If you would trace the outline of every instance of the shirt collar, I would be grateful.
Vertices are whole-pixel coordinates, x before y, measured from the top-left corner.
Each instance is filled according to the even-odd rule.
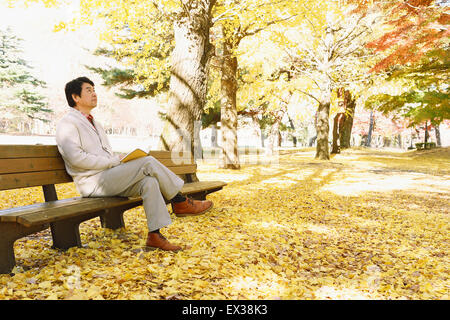
[[[82,112],[81,112],[88,120],[92,121],[93,120],[93,116],[90,114],[86,114]]]
[[[72,110],[73,110],[80,115],[81,115],[87,119],[93,126],[94,124],[94,116],[93,118],[92,114],[86,114],[78,110],[79,109],[72,108]]]

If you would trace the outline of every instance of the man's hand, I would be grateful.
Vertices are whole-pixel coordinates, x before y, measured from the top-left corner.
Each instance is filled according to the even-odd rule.
[[[128,153],[124,153],[116,152],[115,155],[119,158],[120,162],[127,154]]]

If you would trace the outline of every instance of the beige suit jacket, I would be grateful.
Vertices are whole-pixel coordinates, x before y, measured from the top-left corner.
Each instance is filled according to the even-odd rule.
[[[114,154],[104,130],[99,123],[94,120],[95,128],[83,114],[74,108],[70,108],[70,110],[58,123],[56,131],[56,142],[59,150],[65,163],[66,170],[73,178],[77,188],[81,195],[88,196],[93,190],[95,184],[91,177],[107,169],[111,168],[120,164],[120,160],[118,156]]]

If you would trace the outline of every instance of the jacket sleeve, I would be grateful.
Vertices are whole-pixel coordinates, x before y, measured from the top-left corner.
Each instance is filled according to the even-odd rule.
[[[71,166],[87,170],[93,170],[91,169],[102,170],[107,169],[119,165],[120,161],[117,156],[107,157],[85,152],[81,145],[80,136],[77,127],[72,123],[65,122],[64,125],[58,125],[56,132],[56,141],[61,154],[65,160],[69,162]]]

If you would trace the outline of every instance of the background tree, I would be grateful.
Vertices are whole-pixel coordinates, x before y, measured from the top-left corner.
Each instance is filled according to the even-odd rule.
[[[124,99],[145,98],[154,97],[169,90],[170,76],[169,70],[165,68],[161,74],[157,79],[152,78],[145,74],[140,74],[143,70],[136,64],[126,67],[109,66],[97,67],[85,65],[87,69],[95,72],[101,75],[103,81],[102,85],[110,88],[114,87],[119,89],[117,96]],[[113,49],[99,48],[93,53],[96,55],[109,57],[120,63],[127,63],[133,53],[118,53],[118,47],[114,47]],[[168,59],[170,52],[153,52],[149,53],[152,57],[156,56],[160,59]]]
[[[293,83],[295,90],[303,93],[318,102],[316,131],[317,131],[316,159],[329,159],[328,141],[330,108],[334,91],[341,88],[347,88],[357,83],[362,83],[368,79],[367,66],[374,60],[365,49],[365,45],[373,35],[373,28],[378,21],[379,13],[375,11],[360,13],[353,11],[354,7],[341,7],[334,3],[322,3],[308,9],[303,16],[304,20],[302,24],[291,28],[286,32],[279,30],[274,33],[276,40],[282,44],[286,53],[283,65],[279,67],[275,74],[286,74],[294,79]]]
[[[415,126],[430,121],[433,126],[438,127],[441,122],[450,118],[449,93],[449,85],[448,87],[450,56],[448,43],[444,43],[441,47],[427,52],[420,61],[407,65],[391,68],[391,74],[387,79],[388,82],[399,82],[401,85],[401,92],[395,94],[384,93],[371,96],[366,102],[366,106],[379,110],[385,114],[393,114],[398,117],[403,117],[409,119],[409,126]],[[424,130],[429,126],[425,125]],[[448,42],[448,39],[443,41]]]
[[[450,19],[450,7],[444,2],[432,0],[415,0],[391,1],[373,0],[372,3],[382,11],[384,16],[385,30],[384,34],[368,44],[368,47],[374,49],[376,53],[387,52],[389,53],[372,68],[373,72],[385,70],[392,66],[405,64],[419,61],[426,52],[435,48],[437,44],[449,37],[450,33],[448,26]],[[359,3],[357,11],[362,12],[366,12],[370,8],[366,3],[362,3],[358,1],[347,1]]]
[[[342,101],[344,110],[343,119],[342,129],[340,133],[339,139],[340,143],[340,149],[350,148],[350,142],[354,116],[355,112],[356,102],[355,94],[352,94],[352,92],[343,88],[337,89],[337,96],[342,97]]]
[[[19,117],[26,115],[29,119],[38,119],[45,122],[49,121],[46,115],[53,111],[47,108],[47,103],[45,99],[38,91],[45,87],[45,82],[38,79],[32,74],[32,67],[22,58],[21,39],[14,35],[11,28],[0,29],[0,110],[4,113],[9,113]]]
[[[287,0],[276,1],[272,0],[248,0],[244,1],[220,1],[215,8],[215,16],[213,20],[215,25],[216,35],[216,54],[221,74],[221,105],[222,156],[220,167],[225,168],[240,169],[238,150],[237,130],[238,120],[238,113],[237,100],[239,69],[238,48],[240,44],[244,39],[257,35],[262,31],[272,25],[282,23],[296,16],[295,9],[295,1]]]

